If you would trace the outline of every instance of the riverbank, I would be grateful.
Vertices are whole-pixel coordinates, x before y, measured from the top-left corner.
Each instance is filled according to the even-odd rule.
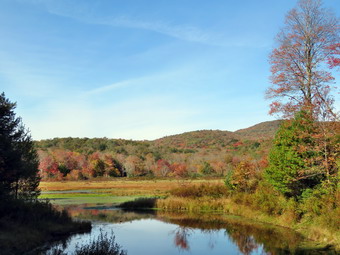
[[[91,230],[91,224],[88,222],[82,222],[73,220],[67,213],[66,211],[60,211],[53,208],[51,204],[46,202],[25,202],[18,200],[14,201],[8,200],[5,204],[1,202],[0,211],[0,253],[4,255],[20,255],[31,251],[40,246],[53,241],[65,239],[69,236],[76,233],[83,233]]]
[[[230,215],[238,215],[247,219],[267,223],[292,229],[300,233],[306,238],[318,242],[321,247],[333,246],[340,251],[339,207],[334,208],[330,206],[335,201],[325,201],[325,194],[316,197],[310,196],[309,200],[299,203],[293,200],[287,200],[269,187],[262,185],[253,193],[230,193],[224,184],[222,179],[206,180],[161,180],[157,179],[151,180],[141,180],[121,179],[116,181],[76,182],[42,182],[41,187],[43,191],[42,197],[51,198],[53,203],[61,205],[70,204],[71,200],[76,204],[85,203],[89,205],[98,206],[109,204],[114,207],[120,204],[129,205],[130,209],[147,208],[171,212],[217,212]],[[131,203],[125,203],[145,196],[144,201],[140,199]]]
[[[203,213],[222,213],[228,215],[235,215],[243,217],[247,219],[288,228],[292,229],[301,234],[307,239],[320,243],[320,246],[326,247],[330,245],[334,247],[337,251],[340,251],[340,235],[338,231],[334,230],[333,231],[326,228],[321,225],[317,224],[318,219],[315,219],[313,223],[304,218],[299,221],[294,220],[288,213],[280,216],[272,216],[257,210],[252,209],[251,207],[236,203],[231,198],[219,198],[203,197],[199,199],[169,198],[163,199],[158,199],[154,202],[156,210],[161,210],[170,212],[174,212]]]
[[[340,232],[339,207],[330,207],[332,201],[327,204],[321,196],[315,201],[309,200],[304,202],[286,199],[268,186],[261,186],[255,193],[231,193],[221,184],[214,185],[206,184],[199,185],[188,185],[172,190],[167,198],[163,199],[139,199],[135,201],[123,203],[120,207],[129,209],[148,208],[153,208],[157,210],[172,212],[201,213],[214,213],[216,212],[228,215],[234,215],[241,216],[248,219],[292,229],[301,234],[307,239],[317,242],[324,247],[332,246],[338,251],[340,251]],[[317,208],[320,203],[323,203],[323,208]],[[313,207],[314,205],[318,211]]]

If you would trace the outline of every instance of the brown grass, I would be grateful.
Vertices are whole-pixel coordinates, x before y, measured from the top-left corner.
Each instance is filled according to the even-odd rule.
[[[82,190],[96,190],[97,193],[105,193],[118,196],[144,195],[147,196],[154,195],[158,196],[167,195],[171,189],[182,187],[190,184],[203,183],[223,183],[223,180],[219,179],[213,180],[186,180],[166,179],[144,180],[137,180],[125,179],[119,178],[121,179],[106,181],[71,181],[49,182],[41,182],[39,188],[43,191],[59,191]]]

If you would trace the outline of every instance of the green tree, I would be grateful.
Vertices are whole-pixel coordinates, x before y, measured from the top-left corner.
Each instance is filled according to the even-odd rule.
[[[289,197],[293,196],[295,197],[300,195],[306,188],[312,188],[323,180],[325,179],[325,173],[322,168],[320,160],[319,161],[321,151],[317,150],[318,146],[317,141],[314,137],[318,135],[317,127],[315,123],[308,113],[302,111],[297,113],[294,119],[283,122],[278,131],[274,140],[274,144],[269,156],[269,165],[266,169],[264,175],[267,180],[279,191]]]
[[[209,175],[214,173],[214,170],[210,164],[211,163],[209,163],[205,161],[204,161],[200,167],[199,172],[205,175]]]
[[[4,92],[0,96],[0,196],[9,196],[18,199],[18,198],[29,199],[36,199],[39,194],[38,186],[39,184],[40,178],[38,174],[38,157],[28,130],[23,126],[21,119],[15,115],[14,110],[16,107],[16,103],[12,103],[6,98]]]

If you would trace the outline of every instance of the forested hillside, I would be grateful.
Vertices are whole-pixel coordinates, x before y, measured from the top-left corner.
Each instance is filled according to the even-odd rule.
[[[209,130],[195,131],[166,137],[152,141],[135,141],[118,139],[98,138],[91,139],[87,138],[57,138],[35,142],[40,158],[40,172],[43,179],[70,179],[75,180],[102,177],[139,176],[180,177],[211,176],[222,176],[245,160],[255,166],[266,165],[266,160],[270,145],[280,121],[272,121],[258,124],[254,126],[234,132],[215,130]]]

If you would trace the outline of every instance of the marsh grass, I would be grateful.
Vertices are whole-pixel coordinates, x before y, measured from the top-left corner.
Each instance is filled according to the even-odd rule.
[[[223,180],[219,179],[205,180],[177,180],[169,179],[161,180],[157,179],[153,180],[138,180],[118,179],[120,180],[108,181],[75,181],[53,182],[41,182],[39,187],[41,188],[42,192],[40,199],[50,199],[53,204],[61,205],[80,204],[105,204],[109,203],[116,204],[136,199],[140,197],[163,197],[169,195],[169,191],[174,188],[179,188],[187,185],[203,183],[222,184]]]
[[[183,185],[177,188],[173,188],[170,192],[171,195],[176,197],[191,198],[196,198],[207,197],[218,198],[227,197],[230,193],[226,186],[224,184],[220,183],[199,183],[201,184]]]
[[[80,194],[72,194],[64,193],[62,194],[53,194],[53,196],[41,196],[45,199],[50,199],[51,203],[55,204],[56,205],[73,205],[86,204],[91,205],[108,204],[117,205],[124,202],[136,199],[139,196],[114,196],[106,195],[98,196],[94,194],[90,196],[83,196]]]
[[[110,203],[115,205],[126,202],[135,200],[124,205],[133,209],[157,208],[157,210],[169,211],[183,211],[187,213],[196,212],[221,212],[226,214],[239,215],[247,218],[295,229],[309,238],[325,243],[335,244],[340,250],[340,234],[339,209],[324,206],[325,198],[319,199],[311,198],[302,205],[301,202],[286,199],[267,184],[261,182],[253,193],[241,192],[232,192],[225,187],[222,179],[206,180],[143,180],[120,179],[112,181],[103,181],[51,182],[41,182],[42,191],[57,191],[66,193],[50,194],[45,195],[56,198],[53,202],[64,205],[71,204],[99,204]],[[68,191],[76,192],[83,189],[92,195],[82,196],[83,193],[68,195]],[[146,198],[153,200],[154,197],[167,197],[163,199],[158,199],[150,204]],[[317,208],[327,208],[321,211]],[[135,199],[143,197],[140,201]]]
[[[142,180],[124,179],[120,178],[119,180],[105,181],[73,181],[51,182],[41,182],[39,188],[43,191],[64,191],[81,190],[85,190],[98,193],[101,192],[108,194],[120,196],[122,195],[126,196],[133,195],[152,195],[156,196],[161,195],[166,195],[171,189],[185,185],[189,184],[210,183],[223,183],[223,178],[216,179],[186,180],[166,179]]]
[[[185,184],[170,190],[168,198],[162,199],[139,199],[121,204],[122,208],[138,209],[155,208],[162,211],[171,212],[200,213],[205,212],[213,213],[217,212],[232,215],[237,215],[245,218],[259,221],[294,229],[302,234],[309,239],[319,241],[324,244],[330,244],[335,245],[339,250],[340,246],[340,239],[339,208],[329,208],[327,212],[314,214],[308,208],[313,206],[312,202],[320,204],[320,201],[309,201],[309,206],[293,199],[287,199],[274,190],[269,186],[265,184],[260,184],[258,188],[254,193],[238,192],[230,192],[221,183],[201,183],[199,184],[195,183],[193,184]]]
[[[46,254],[47,255],[127,255],[127,252],[121,249],[121,246],[116,243],[114,233],[113,235],[112,231],[110,236],[109,237],[107,233],[103,233],[102,230],[96,239],[90,240],[90,242],[85,244],[80,244],[82,245],[77,244],[74,252],[70,254],[63,251],[63,249],[58,247],[53,249]]]

